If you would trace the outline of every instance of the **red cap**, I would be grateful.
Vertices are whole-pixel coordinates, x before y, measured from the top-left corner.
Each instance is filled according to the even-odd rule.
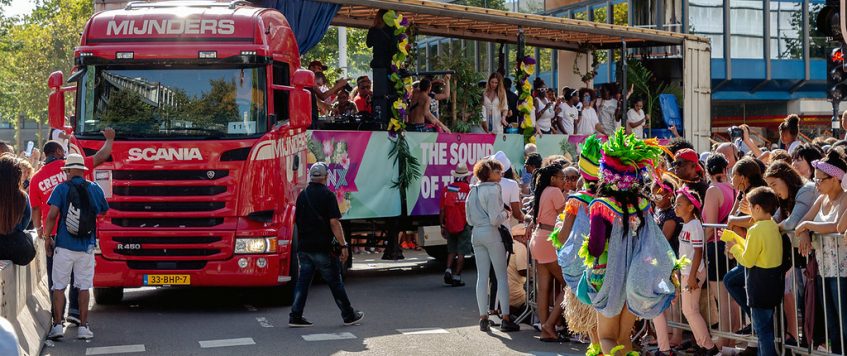
[[[678,151],[675,156],[675,161],[679,161],[682,160],[692,162],[696,164],[696,168],[698,172],[703,169],[702,168],[699,163],[699,157],[697,153],[693,150],[689,148],[685,148]]]

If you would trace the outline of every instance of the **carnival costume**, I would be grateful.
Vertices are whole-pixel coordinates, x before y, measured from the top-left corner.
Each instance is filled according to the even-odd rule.
[[[595,135],[588,137],[582,146],[578,164],[580,173],[585,183],[583,189],[568,196],[564,213],[560,217],[557,228],[551,236],[551,240],[557,249],[558,263],[562,270],[564,279],[566,283],[565,294],[562,304],[564,317],[568,322],[568,326],[571,331],[579,333],[590,333],[597,327],[597,321],[594,309],[589,305],[579,302],[574,293],[585,271],[585,264],[578,254],[583,241],[583,236],[587,235],[589,231],[588,207],[594,198],[594,191],[590,187],[598,182],[599,162],[601,155],[601,142]],[[569,215],[575,217],[570,233],[566,236],[559,236],[564,221]],[[562,238],[566,238],[563,244]]]
[[[619,130],[604,144],[600,166],[599,192],[589,207],[589,234],[579,252],[587,268],[579,285],[577,294],[580,300],[589,302],[597,311],[610,318],[620,314],[625,304],[634,315],[646,319],[653,319],[669,307],[675,291],[671,275],[677,261],[671,248],[652,216],[649,202],[641,196],[647,182],[648,170],[660,157],[662,151],[655,139],[640,140]]]

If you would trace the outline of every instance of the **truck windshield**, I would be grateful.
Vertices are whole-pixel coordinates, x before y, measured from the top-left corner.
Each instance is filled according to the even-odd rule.
[[[266,110],[266,76],[264,67],[233,68],[151,68],[103,67],[89,66],[82,76],[79,88],[79,112],[76,132],[80,136],[100,136],[99,131],[106,127],[114,127],[120,139],[231,139],[259,135],[267,131]]]

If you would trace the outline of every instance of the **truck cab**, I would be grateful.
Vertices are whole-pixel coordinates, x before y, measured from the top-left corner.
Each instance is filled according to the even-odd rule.
[[[75,106],[66,128],[72,135],[70,152],[91,156],[104,144],[100,131],[109,126],[117,132],[110,160],[93,170],[93,179],[105,189],[111,209],[98,219],[98,248],[96,252],[95,297],[98,303],[119,302],[124,288],[165,285],[216,286],[277,286],[291,281],[295,199],[306,183],[306,129],[311,121],[311,95],[307,89],[314,85],[314,73],[300,68],[299,52],[294,34],[284,16],[277,10],[251,7],[240,2],[174,1],[159,3],[131,3],[123,9],[98,12],[86,23],[79,47],[75,48],[75,65],[66,87],[61,72],[51,75],[51,126],[64,118],[64,93],[75,92]]]

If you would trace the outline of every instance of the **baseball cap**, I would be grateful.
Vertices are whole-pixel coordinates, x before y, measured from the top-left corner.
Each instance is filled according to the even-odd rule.
[[[697,171],[701,170],[699,163],[700,156],[693,150],[689,148],[685,148],[678,151],[675,156],[675,162],[686,161],[694,163],[697,165]]]
[[[325,178],[328,174],[328,166],[323,162],[318,162],[314,164],[309,168],[309,173],[311,181],[316,181]]]

